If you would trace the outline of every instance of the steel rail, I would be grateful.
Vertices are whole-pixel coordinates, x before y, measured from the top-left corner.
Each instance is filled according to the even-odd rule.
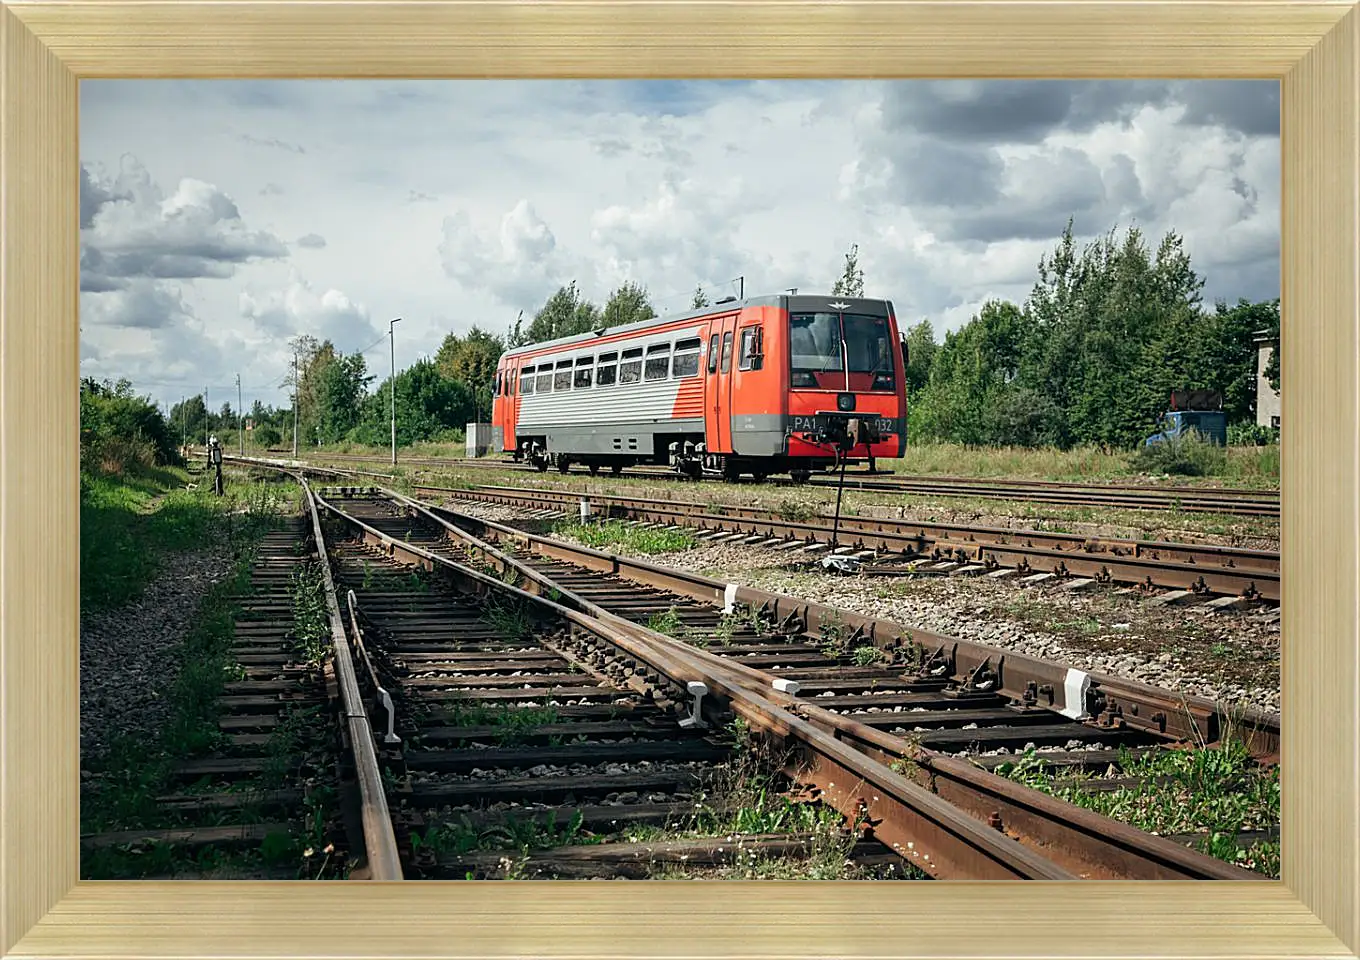
[[[1239,595],[1276,601],[1280,599],[1279,552],[1228,547],[1086,537],[1039,531],[924,523],[894,519],[853,517],[840,520],[841,545],[900,553],[908,557],[931,556],[936,559],[972,562],[993,568],[1010,567],[1029,573],[1047,572],[1143,586],[1162,586],[1208,594]],[[568,508],[587,498],[607,515],[667,524],[824,543],[831,539],[832,524],[787,519],[774,512],[747,507],[725,506],[714,508],[688,501],[650,501],[625,497],[485,485],[459,489],[412,484],[412,490],[532,508]]]
[[[1262,879],[1259,875],[1062,801],[826,710],[773,688],[774,675],[694,648],[618,616],[504,552],[455,523],[445,520],[419,501],[388,489],[380,493],[444,530],[503,573],[513,570],[540,590],[552,590],[566,604],[650,645],[672,651],[678,644],[703,671],[705,680],[724,672],[751,695],[805,719],[863,753],[885,762],[905,758],[917,766],[917,782],[994,830],[1001,815],[1018,839],[1083,877],[1157,879],[1204,879],[1237,880]],[[521,531],[436,508],[475,525],[483,523],[495,534],[515,538]],[[842,795],[836,805],[843,810],[846,797]]]
[[[1174,485],[1103,484],[1078,482],[923,475],[872,474],[860,476],[850,472],[845,479],[846,488],[864,491],[1000,500],[1013,499],[1067,506],[1105,506],[1132,509],[1172,510],[1278,518],[1281,510],[1278,490],[1201,487]],[[450,468],[471,467],[529,470],[525,464],[485,459],[409,457],[403,461],[409,465]],[[645,479],[687,479],[670,467],[644,466],[625,469],[623,476]],[[386,458],[347,454],[327,454],[320,458],[323,462],[366,463],[386,462]],[[835,486],[837,481],[825,476],[812,476],[804,485]],[[790,480],[773,476],[761,482],[784,486],[799,486]],[[706,479],[719,479],[720,473],[704,474]]]
[[[374,737],[360,691],[349,647],[317,506],[319,500],[303,475],[295,474],[305,494],[324,586],[335,670],[341,693],[347,731],[354,760],[361,805],[361,818],[370,880],[381,881],[397,881],[403,879],[401,862],[374,744]]]
[[[1079,715],[1088,714],[1108,725],[1120,724],[1178,740],[1215,743],[1230,731],[1247,737],[1255,755],[1268,758],[1279,752],[1279,715],[1224,707],[1214,701],[1100,673],[1086,672],[1010,651],[735,583],[725,583],[693,572],[677,570],[534,534],[514,527],[464,514],[443,506],[420,504],[428,512],[453,518],[453,525],[473,531],[492,531],[499,537],[516,540],[537,553],[629,579],[723,608],[742,602],[792,629],[814,632],[824,624],[842,623],[851,633],[851,642],[871,644],[888,652],[910,645],[921,668],[944,669],[959,679],[993,676],[996,690],[1016,699]],[[406,502],[412,499],[386,491]]]
[[[810,766],[806,774],[828,802],[852,821],[865,816],[873,823],[874,836],[940,879],[1011,879],[1072,880],[1080,878],[1007,835],[988,827],[917,783],[840,741],[834,736],[744,685],[726,662],[709,663],[694,655],[701,652],[627,621],[627,628],[582,612],[386,534],[318,496],[317,505],[358,532],[363,539],[394,557],[432,571],[438,570],[482,592],[500,592],[534,604],[541,612],[563,619],[646,665],[649,671],[683,698],[688,682],[702,683],[708,691],[703,701],[710,706],[715,699],[760,730],[803,746]]]
[[[844,624],[854,631],[855,639],[889,650],[912,644],[917,656],[960,677],[980,670],[997,673],[1003,691],[1027,702],[1040,702],[1059,710],[1082,710],[1084,704],[1073,701],[1074,693],[1085,701],[1085,710],[1109,723],[1121,723],[1146,731],[1192,741],[1215,742],[1229,729],[1245,734],[1255,756],[1278,756],[1280,744],[1279,714],[1223,707],[1213,701],[1103,674],[1079,671],[1009,651],[738,584],[727,584],[687,572],[678,571],[532,534],[516,528],[464,515],[437,505],[425,505],[430,509],[464,518],[462,522],[481,529],[492,529],[530,545],[537,552],[674,591],[708,603],[727,605],[726,592],[733,589],[733,599],[766,611],[777,620],[800,622],[805,630],[816,630],[823,622]],[[341,477],[352,475],[353,471],[308,468]],[[437,492],[461,495],[466,491],[434,488]],[[263,465],[278,470],[274,462],[258,460]]]

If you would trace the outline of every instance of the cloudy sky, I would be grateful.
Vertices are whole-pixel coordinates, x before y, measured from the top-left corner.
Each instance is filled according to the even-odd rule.
[[[1168,228],[1184,236],[1209,300],[1279,296],[1279,97],[1275,81],[613,82],[515,81],[137,81],[81,82],[82,376],[127,378],[161,402],[208,390],[210,405],[233,402],[239,373],[246,399],[286,406],[287,338],[299,332],[330,339],[341,352],[365,350],[371,372],[388,374],[387,320],[395,316],[397,366],[432,355],[445,335],[477,325],[500,333],[570,279],[599,304],[625,279],[645,284],[658,311],[685,309],[696,283],[722,297],[744,276],[746,294],[829,291],[851,243],[859,244],[867,295],[892,298],[903,321],[931,318],[937,332],[958,327],[990,296],[1023,300],[1069,216],[1083,239],[1136,224],[1156,242]]]

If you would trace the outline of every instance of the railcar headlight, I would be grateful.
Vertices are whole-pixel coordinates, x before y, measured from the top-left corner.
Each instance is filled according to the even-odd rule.
[[[852,412],[855,408],[855,398],[854,394],[843,393],[838,395],[837,400],[837,409],[843,412]]]

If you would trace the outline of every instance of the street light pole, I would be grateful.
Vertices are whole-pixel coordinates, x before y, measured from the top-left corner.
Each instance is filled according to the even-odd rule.
[[[239,372],[236,376],[236,384],[238,388],[238,425],[239,455],[244,457],[244,435],[241,386]]]
[[[394,325],[402,319],[396,318],[389,321],[389,334],[391,369],[390,389],[391,397],[391,462],[394,467],[397,463],[396,454],[395,392],[395,364],[394,341]]]
[[[295,460],[298,454],[299,401],[298,355],[295,349],[294,358],[294,389],[293,404],[294,414],[292,455]]]

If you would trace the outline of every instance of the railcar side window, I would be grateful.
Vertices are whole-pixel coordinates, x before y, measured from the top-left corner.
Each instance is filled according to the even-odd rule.
[[[702,342],[699,338],[676,341],[672,373],[673,378],[691,377],[699,373],[699,349]]]
[[[644,379],[650,381],[666,379],[669,375],[670,359],[670,344],[656,344],[647,348],[647,355],[644,374]]]
[[[723,334],[721,358],[721,372],[726,373],[730,372],[733,341],[733,335],[730,331]]]
[[[581,389],[590,387],[592,381],[594,358],[588,356],[577,359],[574,377],[574,388]]]
[[[707,369],[709,374],[715,373],[718,366],[720,334],[714,334],[710,337],[708,349],[708,365]]]
[[[642,362],[642,348],[635,348],[623,352],[622,359],[619,370],[619,384],[625,384],[637,383],[641,378]]]
[[[551,392],[553,387],[553,375],[551,363],[540,367],[536,380],[536,392],[541,394]]]
[[[572,360],[564,360],[557,363],[553,383],[554,392],[564,391],[571,389],[572,373]]]
[[[762,365],[760,326],[752,326],[744,328],[741,332],[741,339],[738,368],[744,371],[761,369]]]
[[[617,373],[617,352],[611,352],[599,355],[598,365],[596,373],[596,385],[602,387],[615,384]]]
[[[521,396],[530,395],[534,392],[534,367],[527,367],[522,369],[520,376],[520,392]]]

